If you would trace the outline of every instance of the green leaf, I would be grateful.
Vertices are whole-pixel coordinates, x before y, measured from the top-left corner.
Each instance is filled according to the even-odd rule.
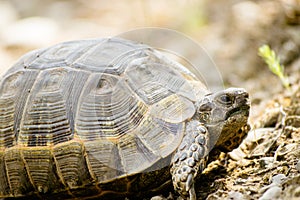
[[[277,57],[274,51],[267,45],[262,45],[258,50],[258,54],[265,62],[268,66],[270,70],[271,71],[280,78],[281,81],[285,88],[290,89],[290,84],[287,76],[284,75],[284,66],[280,64],[280,60],[279,57]]]

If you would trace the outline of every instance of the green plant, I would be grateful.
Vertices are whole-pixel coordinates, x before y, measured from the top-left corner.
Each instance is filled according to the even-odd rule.
[[[285,88],[290,89],[290,83],[287,76],[284,73],[284,66],[280,64],[280,60],[276,55],[274,51],[267,45],[262,45],[258,50],[258,54],[265,62],[268,66],[271,71],[280,78],[281,81]]]

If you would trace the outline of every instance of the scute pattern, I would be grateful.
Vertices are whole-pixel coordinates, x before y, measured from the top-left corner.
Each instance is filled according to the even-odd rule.
[[[23,194],[33,190],[33,187],[27,176],[27,172],[25,170],[25,164],[23,160],[23,158],[21,154],[21,150],[17,148],[11,148],[5,151],[4,160],[6,170],[7,174],[7,179],[10,193],[15,195],[18,196],[21,194]]]
[[[45,193],[52,190],[58,189],[60,185],[58,179],[53,172],[53,170],[54,172],[51,152],[49,147],[46,147],[42,148],[30,148],[24,149],[21,151],[27,171],[29,175],[29,179],[31,183],[35,188],[37,190],[42,193]]]
[[[5,155],[4,151],[0,151],[0,196],[4,196],[8,195],[8,194],[10,190],[7,178],[6,170],[6,166],[4,160],[4,155]]]
[[[85,143],[85,147],[87,155],[87,161],[90,173],[93,179],[98,181],[99,182],[103,182],[111,180],[118,177],[122,174],[124,174],[123,166],[121,164],[121,159],[118,152],[117,145],[113,142],[107,139],[97,139],[99,140],[91,141],[86,141]]]
[[[182,123],[169,123],[165,121],[156,119],[150,116],[148,116],[143,120],[138,128],[133,132],[149,150],[161,158],[167,157],[170,153],[174,151],[174,146],[176,147],[180,142],[183,136],[182,132],[184,131],[184,127]]]
[[[78,59],[78,55],[80,55],[84,54],[87,50],[98,44],[105,41],[103,40],[98,41],[92,40],[84,40],[79,43],[75,41],[73,41],[62,43],[55,45],[50,48],[42,49],[38,51],[35,51],[33,55],[29,57],[25,56],[23,62],[24,67],[28,69],[34,69],[41,70],[45,69],[56,68],[60,66],[70,66],[74,61],[74,60]]]
[[[137,173],[144,170],[149,167],[149,164],[153,163],[159,159],[160,158],[156,155],[144,145],[142,141],[135,135],[131,134],[127,134],[120,138],[118,142],[118,146],[122,164],[124,167],[124,171],[128,174],[132,174]]]
[[[0,86],[0,114],[1,112],[0,119],[0,149],[6,147],[11,147],[16,144],[16,137],[18,133],[18,130],[21,119],[22,109],[26,101],[29,92],[27,88],[31,88],[33,81],[37,74],[36,72],[29,72],[19,71],[4,78]]]
[[[122,135],[129,133],[139,125],[139,123],[148,110],[146,105],[138,99],[134,95],[119,78],[111,75],[94,73],[90,78],[84,91],[83,91],[81,100],[79,106],[76,121],[76,132],[81,139],[86,140],[91,140],[98,139],[102,137],[111,137],[112,139],[116,139]]]
[[[25,111],[21,125],[18,139],[18,143],[27,146],[43,146],[60,143],[72,139],[72,134],[69,119],[69,113],[67,112],[66,101],[66,96],[74,80],[74,74],[65,70],[57,68],[59,69],[47,70],[43,71],[38,77],[32,90],[26,106]]]
[[[167,65],[148,62],[147,64],[142,62],[137,65],[132,65],[128,67],[125,73],[128,78],[127,79],[129,85],[147,104],[151,105],[158,102],[168,96],[175,93],[183,96],[195,102],[196,97],[188,91],[192,91],[192,86],[184,79],[182,75],[171,68]],[[145,60],[145,62],[149,60]]]
[[[84,151],[82,143],[81,143],[77,141],[68,141],[70,142],[63,143],[55,146],[53,150],[53,154],[56,165],[58,168],[58,174],[64,186],[69,188],[71,189],[76,188],[83,185],[87,183],[91,180],[91,178],[87,172],[87,168],[84,157],[83,153]]]
[[[147,56],[147,51],[148,47],[140,44],[124,43],[123,40],[110,40],[108,39],[99,44],[97,43],[90,49],[84,54],[80,57],[72,62],[72,67],[80,69],[111,74],[118,75],[122,74],[129,64],[136,59]],[[110,56],[112,55],[117,55],[114,57]]]
[[[174,94],[170,96],[153,105],[150,110],[151,115],[154,116],[159,119],[172,123],[179,123],[186,120],[191,118],[194,114],[195,112],[195,108],[192,102],[183,97],[180,96],[176,94]]]

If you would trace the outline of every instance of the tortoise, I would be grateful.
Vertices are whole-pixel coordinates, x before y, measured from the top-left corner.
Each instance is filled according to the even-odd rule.
[[[148,194],[153,194],[172,182],[175,189],[183,198],[196,199],[194,184],[197,175],[200,175],[205,167],[208,156],[213,152],[228,152],[237,146],[245,135],[250,106],[248,93],[243,88],[229,88],[219,92],[212,93],[189,69],[170,59],[157,50],[147,45],[119,38],[106,38],[66,42],[27,53],[14,64],[1,79],[0,86],[0,198],[49,199],[88,199],[141,198]]]

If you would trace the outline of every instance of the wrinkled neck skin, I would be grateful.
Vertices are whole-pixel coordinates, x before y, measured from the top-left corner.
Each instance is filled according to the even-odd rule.
[[[211,155],[211,151],[217,150],[218,152],[222,151],[223,152],[229,152],[238,147],[238,146],[246,135],[250,128],[247,122],[248,117],[246,116],[240,116],[238,122],[234,121],[236,120],[235,118],[231,118],[226,121],[217,123],[218,124],[206,124],[205,127],[207,128],[209,136],[209,142],[207,146],[210,155]]]
[[[223,123],[225,122],[211,125],[205,125],[206,129],[207,128],[209,136],[208,136],[210,139],[207,147],[209,151],[210,152],[213,148],[217,148],[218,146],[217,142],[220,137],[222,134],[223,128],[225,123]]]

